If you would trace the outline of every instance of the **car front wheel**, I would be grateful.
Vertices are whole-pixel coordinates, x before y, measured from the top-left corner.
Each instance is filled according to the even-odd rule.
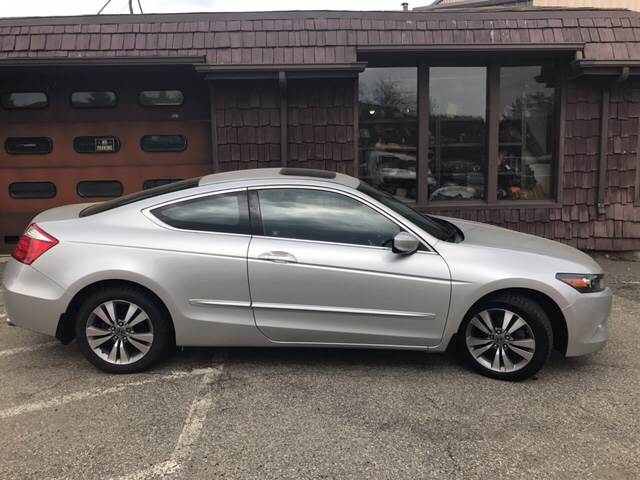
[[[92,364],[105,371],[112,373],[135,373],[146,369],[159,361],[167,351],[172,338],[167,315],[154,298],[139,290],[126,287],[113,287],[93,294],[86,298],[77,312],[76,321],[76,338],[83,354]]]
[[[460,330],[463,354],[470,366],[485,376],[510,381],[517,381],[529,378],[541,369],[550,356],[553,343],[552,328],[546,313],[536,302],[525,296],[513,294],[498,295],[480,303],[465,317]]]

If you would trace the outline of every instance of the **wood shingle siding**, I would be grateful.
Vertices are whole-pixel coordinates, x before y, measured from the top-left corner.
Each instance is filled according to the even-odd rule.
[[[627,11],[569,10],[531,10],[515,9],[511,11],[417,12],[289,12],[177,14],[173,15],[100,16],[16,19],[0,19],[0,59],[36,58],[129,57],[152,56],[203,56],[211,64],[243,64],[247,65],[290,64],[327,64],[356,62],[358,47],[393,46],[437,46],[441,45],[478,46],[521,45],[538,44],[545,45],[582,44],[579,57],[583,60],[640,60],[640,15]]]

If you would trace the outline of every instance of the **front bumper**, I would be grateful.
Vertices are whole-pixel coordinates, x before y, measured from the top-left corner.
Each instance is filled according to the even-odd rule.
[[[608,337],[608,324],[612,302],[612,291],[608,288],[601,292],[580,295],[574,303],[562,310],[567,324],[568,340],[566,356],[570,357],[589,354],[600,350],[605,347]]]
[[[6,266],[2,281],[4,292],[5,304],[9,321],[14,325],[48,335],[55,336],[60,317],[70,302],[70,298],[60,286],[31,266],[22,264],[11,258]]]

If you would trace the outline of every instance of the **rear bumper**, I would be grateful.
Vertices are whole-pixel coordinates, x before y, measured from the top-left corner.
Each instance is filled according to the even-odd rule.
[[[608,337],[608,324],[612,302],[612,291],[608,288],[601,292],[590,294],[582,294],[574,303],[563,310],[567,325],[568,339],[566,357],[577,356],[593,353],[602,349],[606,344]]]
[[[8,320],[14,325],[48,335],[55,336],[61,314],[65,311],[70,299],[64,289],[31,266],[22,264],[11,258],[6,266],[2,281]]]

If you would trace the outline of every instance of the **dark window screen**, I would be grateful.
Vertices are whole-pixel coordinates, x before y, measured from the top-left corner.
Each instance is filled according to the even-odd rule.
[[[47,137],[8,137],[5,142],[5,149],[7,153],[16,155],[25,154],[47,154],[51,152],[53,148],[53,143],[51,139]]]
[[[111,91],[80,91],[71,93],[71,105],[76,108],[106,108],[115,107],[117,103],[117,95]]]
[[[246,191],[241,191],[198,198],[170,204],[152,210],[153,215],[165,223],[173,227],[183,229],[226,233],[249,234],[250,230],[247,198]]]
[[[123,191],[123,187],[121,182],[114,180],[99,180],[95,181],[82,181],[77,184],[77,192],[80,197],[118,197],[122,195]]]
[[[78,153],[83,153],[87,154],[96,153],[115,153],[119,151],[120,147],[120,142],[117,136],[81,136],[79,137],[75,137],[73,142],[74,150]]]
[[[184,151],[187,146],[187,140],[185,136],[181,135],[144,135],[141,140],[141,147],[144,152],[177,152]]]
[[[9,185],[9,193],[12,198],[19,199],[46,199],[56,197],[57,191],[55,184],[51,182],[15,182]]]
[[[184,102],[184,95],[182,91],[178,90],[155,90],[151,91],[142,91],[139,95],[139,103],[144,106],[181,106]]]
[[[332,192],[300,189],[268,189],[259,192],[260,205],[264,235],[274,237],[321,241],[372,246],[385,246],[401,230],[396,224],[371,208],[352,198]]]
[[[13,93],[6,93],[1,96],[1,102],[3,107],[7,109],[27,109],[44,108],[48,106],[48,97],[46,93],[42,92],[17,92]]]

